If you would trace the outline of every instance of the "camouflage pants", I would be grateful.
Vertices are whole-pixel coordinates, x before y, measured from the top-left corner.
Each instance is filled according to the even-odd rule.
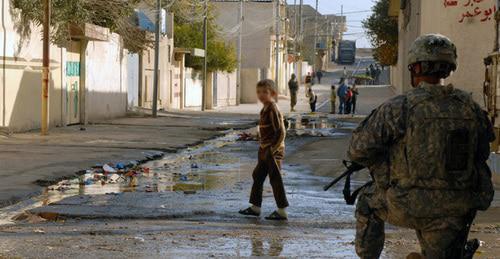
[[[426,258],[446,259],[451,258],[462,258],[463,248],[467,238],[466,222],[465,218],[415,219],[409,218],[405,224],[416,230],[416,232],[421,248],[421,253]],[[379,258],[384,246],[385,237],[384,224],[387,219],[387,215],[391,213],[386,210],[381,201],[380,196],[375,191],[375,186],[369,186],[362,191],[357,202],[356,213],[356,237],[355,242],[356,252],[360,258]]]

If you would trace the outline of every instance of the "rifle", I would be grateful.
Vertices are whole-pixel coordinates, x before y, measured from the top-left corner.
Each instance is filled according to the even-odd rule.
[[[357,196],[362,189],[372,183],[371,181],[367,183],[361,187],[356,190],[351,194],[350,183],[350,178],[352,174],[363,169],[365,167],[354,162],[349,162],[345,160],[343,160],[343,164],[347,169],[343,174],[336,178],[330,183],[323,188],[325,192],[326,191],[339,182],[341,179],[346,178],[346,179],[343,191],[344,198],[347,204],[352,206],[355,202]]]
[[[463,259],[472,259],[476,251],[480,246],[480,242],[478,239],[466,240],[468,239],[468,235],[474,219],[476,215],[476,210],[471,210],[466,217],[466,221],[467,223],[466,227],[461,234],[465,244],[462,244],[462,253]]]

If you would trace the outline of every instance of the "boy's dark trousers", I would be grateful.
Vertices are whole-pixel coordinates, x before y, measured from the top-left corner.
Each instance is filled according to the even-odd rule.
[[[289,206],[289,204],[287,200],[283,182],[281,175],[281,160],[272,156],[270,148],[263,149],[259,149],[259,154],[258,163],[256,167],[253,172],[253,184],[250,197],[250,203],[256,206],[261,207],[262,203],[263,189],[263,184],[268,174],[273,191],[276,202],[278,208],[285,208]]]
[[[316,110],[316,102],[312,102],[314,103],[310,103],[310,106],[311,112],[315,112]]]

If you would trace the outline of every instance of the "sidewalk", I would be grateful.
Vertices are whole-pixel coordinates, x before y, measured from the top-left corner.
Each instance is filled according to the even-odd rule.
[[[369,115],[373,109],[374,109],[384,102],[393,97],[396,96],[392,87],[384,85],[359,85],[358,89],[360,93],[358,97],[357,110],[357,115]],[[295,108],[297,112],[290,112],[290,101],[288,96],[280,96],[278,103],[278,106],[280,110],[284,115],[289,116],[300,114],[310,113],[310,109],[308,100],[305,96],[305,86],[301,85],[299,89],[297,104]],[[326,84],[316,84],[312,87],[318,98],[317,107],[317,113],[329,113],[331,109],[330,97],[331,91],[331,86]],[[215,112],[245,114],[253,114],[258,115],[263,105],[259,103],[255,103],[251,104],[242,104],[238,106],[216,108]],[[331,77],[325,77],[324,83],[334,81]],[[341,115],[337,114],[334,116],[345,117],[350,115]],[[339,104],[337,99],[337,106]]]
[[[40,193],[44,186],[63,178],[74,176],[76,172],[86,169],[98,163],[109,163],[134,160],[143,160],[148,152],[174,152],[185,147],[198,144],[203,141],[221,135],[222,131],[234,128],[247,128],[255,125],[257,117],[251,115],[191,112],[163,113],[160,118],[137,117],[123,118],[86,126],[85,130],[75,126],[51,129],[49,136],[43,137],[37,132],[30,132],[5,136],[0,134],[0,208]]]
[[[277,104],[280,110],[284,115],[288,115],[306,113],[310,112],[309,100],[305,95],[305,85],[300,85],[297,98],[297,104],[295,108],[295,112],[290,111],[290,96],[280,96]],[[237,106],[224,107],[216,108],[215,112],[230,113],[249,114],[253,114],[258,115],[262,107],[262,103],[254,103],[250,104],[241,104]],[[318,96],[317,108],[319,109],[320,105],[326,101],[329,101],[330,95],[329,91],[330,87],[326,85],[322,84],[323,85],[314,85],[313,89]]]

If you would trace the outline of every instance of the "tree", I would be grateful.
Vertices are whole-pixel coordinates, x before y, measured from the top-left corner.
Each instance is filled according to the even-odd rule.
[[[374,58],[383,65],[394,65],[397,63],[398,53],[398,22],[397,18],[389,16],[389,10],[390,0],[378,0],[372,9],[374,11],[370,17],[363,21],[363,26],[367,31],[369,37],[374,48]]]
[[[173,12],[175,17],[174,34],[174,46],[182,48],[203,48],[203,21],[205,12],[204,8],[203,1],[182,0],[176,0],[169,7],[169,11]],[[208,30],[207,37],[208,41],[207,52],[207,67],[208,71],[222,71],[233,72],[237,66],[237,58],[235,48],[230,44],[225,42],[218,32],[218,28],[215,22],[215,17],[208,15]],[[199,70],[203,69],[203,58],[187,56],[186,61],[186,66]],[[210,11],[211,8],[209,4],[209,14],[213,14]],[[172,1],[163,1],[167,4]]]
[[[138,28],[133,19],[135,9],[140,0],[67,0],[52,0],[51,28],[52,26],[51,41],[55,44],[64,46],[67,41],[71,39],[70,30],[70,26],[77,26],[82,27],[88,23],[108,28],[113,32],[120,34],[123,39],[125,47],[132,52],[138,52],[151,46],[152,40],[148,34]],[[31,33],[32,24],[41,25],[43,21],[43,5],[42,0],[11,0],[13,9],[10,11],[17,16],[16,26],[19,33],[26,39]]]

